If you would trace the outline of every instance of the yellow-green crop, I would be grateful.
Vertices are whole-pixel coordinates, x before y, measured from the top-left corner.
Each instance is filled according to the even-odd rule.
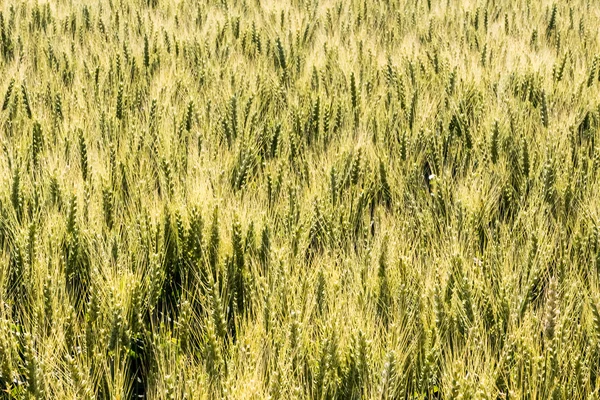
[[[597,0],[139,0],[3,0],[0,11],[0,398],[33,399],[598,399],[600,391],[600,6]]]

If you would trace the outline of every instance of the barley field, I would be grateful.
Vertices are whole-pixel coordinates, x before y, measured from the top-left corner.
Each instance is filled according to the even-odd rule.
[[[0,399],[600,399],[600,4],[594,0],[551,1],[523,0],[0,0]]]

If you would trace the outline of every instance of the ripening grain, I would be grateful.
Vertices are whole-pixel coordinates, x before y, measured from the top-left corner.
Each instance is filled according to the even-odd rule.
[[[23,399],[598,399],[600,390],[600,6],[596,1],[424,0],[102,0],[88,1],[6,0],[0,4],[0,398]]]

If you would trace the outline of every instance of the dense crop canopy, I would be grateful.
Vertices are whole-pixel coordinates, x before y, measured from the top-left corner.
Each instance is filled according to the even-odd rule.
[[[453,0],[108,0],[83,1],[9,0],[0,3],[0,398],[109,399],[218,399],[435,399],[593,399],[600,394],[600,30],[599,1]]]

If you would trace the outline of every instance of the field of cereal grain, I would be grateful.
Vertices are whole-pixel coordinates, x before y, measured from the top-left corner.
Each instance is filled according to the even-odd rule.
[[[599,399],[600,391],[600,3],[592,0],[553,1],[519,0],[0,0],[0,399]]]

